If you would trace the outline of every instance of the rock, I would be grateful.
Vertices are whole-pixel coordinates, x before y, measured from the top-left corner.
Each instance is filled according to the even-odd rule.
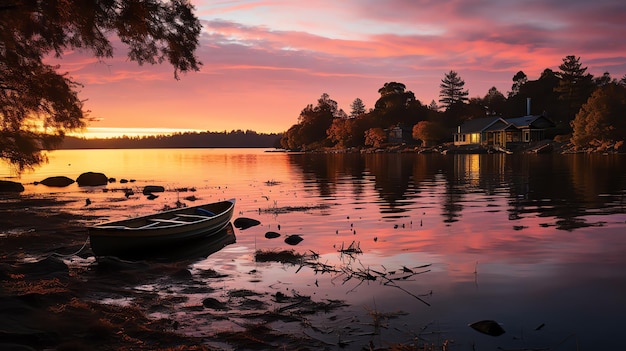
[[[70,185],[76,182],[72,179],[68,177],[64,176],[52,176],[54,177],[50,177],[46,178],[40,182],[38,183],[51,187],[65,187]]]
[[[265,234],[265,238],[271,239],[280,237],[280,234],[276,232],[270,231]]]
[[[115,183],[117,181],[116,178],[112,178],[114,177],[108,179],[109,184],[110,183]]]
[[[182,269],[177,272],[173,273],[171,277],[176,280],[181,281],[190,281],[192,278],[192,273],[187,269]]]
[[[69,277],[69,267],[59,258],[50,256],[46,258],[35,262],[25,263],[18,268],[18,272],[26,276],[31,279],[35,279],[57,277]]]
[[[124,184],[130,182],[126,179],[122,178],[120,181],[121,184]]]
[[[15,192],[19,193],[24,191],[24,188],[22,184],[18,182],[0,180],[0,192]]]
[[[300,235],[294,234],[295,235],[290,235],[284,239],[285,243],[289,244],[290,245],[296,245],[303,241],[303,239]]]
[[[483,320],[481,321],[475,322],[469,325],[472,328],[482,333],[492,336],[499,336],[505,333],[505,331],[500,325],[500,324],[495,321],[491,320]]]
[[[165,190],[166,189],[162,186],[148,185],[149,186],[145,186],[143,190],[143,194],[146,195],[151,194],[157,192],[164,192]]]
[[[249,228],[260,224],[260,221],[254,219],[242,217],[235,219],[234,223],[233,223],[235,227],[239,229],[244,230]]]
[[[108,184],[108,178],[102,173],[91,172],[87,172],[80,175],[76,180],[79,186],[99,186]]]
[[[202,301],[203,306],[206,308],[217,310],[226,310],[228,306],[224,303],[214,298],[210,297],[206,298]]]

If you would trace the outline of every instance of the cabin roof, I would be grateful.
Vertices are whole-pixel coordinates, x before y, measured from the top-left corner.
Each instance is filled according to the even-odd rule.
[[[479,118],[466,121],[460,126],[460,133],[475,133],[484,131],[495,123],[500,121],[506,123],[505,121],[498,117],[487,117],[483,118]]]
[[[488,131],[502,131],[510,129],[527,128],[533,127],[538,128],[554,127],[554,123],[544,116],[542,115],[529,115],[527,116],[505,119],[498,117],[489,117],[479,118],[467,121],[464,122],[459,128],[459,133],[461,134],[478,133]]]
[[[544,116],[542,115],[529,115],[525,116],[506,119],[507,122],[512,124],[519,128],[524,127],[529,128],[533,126],[543,127],[550,126],[554,127],[554,123]]]

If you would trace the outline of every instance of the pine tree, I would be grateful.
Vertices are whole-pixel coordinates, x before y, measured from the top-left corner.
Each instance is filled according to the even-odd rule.
[[[580,58],[571,55],[564,58],[563,63],[559,66],[560,72],[556,73],[560,80],[559,85],[554,89],[559,95],[559,99],[566,103],[568,110],[568,114],[567,118],[571,120],[593,91],[593,76],[587,73],[587,67],[581,67]]]
[[[352,103],[350,106],[351,108],[350,118],[355,118],[360,115],[364,113],[365,113],[366,109],[365,105],[361,99],[360,98],[356,98]]]
[[[469,93],[468,90],[463,90],[465,83],[458,74],[457,72],[451,70],[449,73],[445,74],[445,78],[441,80],[440,88],[441,88],[439,96],[440,96],[439,102],[442,103],[442,107],[446,107],[446,110],[458,103],[464,103],[468,101],[468,97]]]

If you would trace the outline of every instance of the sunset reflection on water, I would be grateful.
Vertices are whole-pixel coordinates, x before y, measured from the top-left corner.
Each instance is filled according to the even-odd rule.
[[[190,204],[236,197],[236,216],[260,219],[261,226],[236,231],[237,242],[193,265],[193,269],[215,269],[230,275],[224,287],[270,291],[292,290],[319,298],[342,299],[355,306],[374,306],[383,311],[403,310],[409,314],[397,323],[417,329],[435,320],[460,343],[491,347],[520,347],[519,334],[526,330],[525,345],[554,345],[573,334],[585,349],[619,345],[621,319],[626,312],[626,273],[622,270],[626,265],[626,162],[622,156],[557,155],[553,156],[373,154],[302,154],[272,153],[251,149],[170,149],[162,150],[84,150],[51,152],[49,163],[21,177],[23,183],[37,182],[48,176],[65,175],[74,178],[86,171],[102,172],[118,180],[104,187],[80,188],[76,184],[59,189],[26,183],[26,195],[77,199],[70,207],[73,212],[111,219],[149,213],[179,201]],[[320,254],[319,261],[338,268],[369,269],[386,272],[428,265],[423,273],[397,283],[402,290],[373,281],[346,280],[346,274],[323,274],[310,268],[254,261],[255,250],[284,250]],[[466,324],[482,319],[497,319],[511,332],[497,339],[475,334]],[[167,190],[153,201],[140,194],[144,185],[163,185]],[[290,234],[299,234],[305,239],[297,247],[284,244],[283,238]],[[348,258],[338,250],[354,243],[363,252]],[[282,238],[268,240],[263,235],[269,230],[281,232]],[[132,187],[136,194],[126,199],[121,187]],[[529,332],[544,322],[547,328],[541,334]],[[387,330],[389,340],[404,337]],[[121,178],[136,179],[135,183],[119,184]],[[573,349],[573,339],[564,342],[564,349]],[[92,205],[84,206],[84,198],[91,198]],[[185,200],[192,195],[197,201]]]

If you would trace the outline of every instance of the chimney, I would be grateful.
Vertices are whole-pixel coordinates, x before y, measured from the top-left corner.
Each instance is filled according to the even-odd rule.
[[[527,98],[526,101],[527,99],[527,115],[530,116],[531,114],[531,98]]]

